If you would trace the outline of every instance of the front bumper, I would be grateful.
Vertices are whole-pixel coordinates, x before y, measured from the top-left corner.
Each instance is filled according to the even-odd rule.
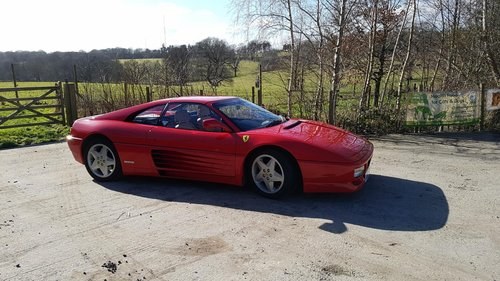
[[[70,135],[69,134],[66,138],[67,143],[71,152],[72,152],[74,159],[78,162],[83,164],[84,163],[83,159],[82,150],[82,146],[83,140],[80,138],[74,137]]]
[[[325,163],[308,161],[304,162],[298,162],[301,169],[303,178],[303,191],[309,193],[337,192],[342,193],[354,192],[360,190],[368,180],[372,155],[370,153],[369,156],[364,158],[361,162],[351,164],[337,163]],[[364,166],[364,171],[362,175],[354,178],[354,170],[361,166]]]

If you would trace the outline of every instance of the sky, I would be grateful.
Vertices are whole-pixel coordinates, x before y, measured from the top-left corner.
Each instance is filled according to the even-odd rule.
[[[163,43],[167,45],[193,44],[209,37],[215,37],[226,40],[230,44],[244,43],[245,39],[241,37],[234,23],[234,18],[230,11],[230,0],[8,0],[1,2],[0,31],[1,36],[0,45],[0,51],[38,51],[42,50],[46,52],[65,51],[86,51],[118,47],[125,48],[160,49]]]

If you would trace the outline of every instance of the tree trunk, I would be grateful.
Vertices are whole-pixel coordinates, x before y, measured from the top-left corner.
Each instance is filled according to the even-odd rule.
[[[384,84],[384,89],[380,98],[380,107],[382,107],[386,93],[388,83],[392,73],[394,64],[395,56],[399,43],[401,36],[403,28],[404,29],[411,4],[409,0],[407,5],[404,17],[399,31],[394,46],[391,58],[391,60],[390,64]]]
[[[375,85],[373,93],[374,103],[374,107],[378,107],[379,105],[379,100],[381,84],[382,78],[384,74],[384,67],[385,63],[386,51],[387,50],[385,44],[387,37],[387,30],[384,29],[383,36],[383,41],[382,39],[383,44],[380,51],[378,59],[379,61],[379,66],[378,70],[374,74]]]
[[[323,53],[324,37],[320,20],[321,14],[320,9],[321,5],[321,1],[317,0],[317,7],[315,22],[318,29],[319,40],[317,52],[318,62],[318,70],[319,74],[317,85],[316,95],[315,99],[314,118],[315,120],[319,120],[321,114],[323,110],[323,102],[324,80],[324,74]]]
[[[295,71],[296,66],[295,61],[295,43],[294,30],[292,14],[291,0],[287,0],[287,7],[289,20],[290,38],[291,42],[290,61],[290,71],[287,91],[288,93],[288,98],[287,102],[288,106],[288,111],[287,113],[288,117],[292,117],[292,93],[294,89],[295,82],[296,76],[295,78],[296,69]]]
[[[323,59],[322,54],[318,54],[318,59],[319,61],[318,66],[319,70],[316,94],[315,101],[314,118],[315,120],[319,120],[322,112],[323,102],[323,96],[324,72]],[[322,46],[319,51],[317,52],[322,52]],[[319,44],[322,45],[322,43]]]
[[[367,102],[367,98],[370,90],[371,77],[373,69],[374,53],[374,48],[376,36],[376,32],[378,19],[378,0],[374,0],[371,19],[372,21],[371,23],[369,45],[369,55],[368,62],[366,70],[363,91],[360,99],[359,106],[359,111],[360,113],[365,110]]]
[[[444,10],[442,2],[442,0],[440,0],[439,3],[440,13],[442,26],[441,35],[441,44],[440,49],[438,55],[438,59],[436,63],[430,83],[430,91],[434,91],[434,88],[435,82],[439,68],[441,63],[445,45],[445,36],[444,15]]]
[[[412,16],[411,27],[408,42],[408,46],[405,59],[404,60],[400,74],[398,89],[397,96],[397,109],[399,113],[399,111],[401,107],[401,98],[403,82],[404,76],[406,71],[406,67],[410,57],[413,40],[414,27],[415,19],[417,8],[416,0],[413,0],[413,12]]]
[[[447,64],[445,72],[445,76],[444,76],[442,88],[446,89],[450,88],[449,82],[450,82],[451,73],[453,64],[454,64],[456,51],[456,33],[458,28],[459,20],[459,0],[455,0],[455,4],[453,16],[453,21],[451,33],[451,39],[450,48],[447,59]]]
[[[482,32],[483,30],[482,38],[483,42],[488,63],[491,70],[497,86],[500,86],[500,71],[498,66],[497,61],[490,45],[489,30],[487,15],[488,15],[488,11],[487,0],[482,0]]]
[[[331,89],[329,95],[329,104],[328,123],[335,125],[336,123],[336,101],[337,93],[340,87],[340,70],[341,72],[340,63],[342,54],[341,49],[342,47],[345,28],[345,24],[347,12],[346,9],[346,4],[347,0],[342,0],[341,5],[339,25],[339,31],[336,42],[334,57]]]

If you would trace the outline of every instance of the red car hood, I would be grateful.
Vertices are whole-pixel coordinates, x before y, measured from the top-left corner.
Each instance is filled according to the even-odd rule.
[[[338,162],[336,161],[344,162],[357,161],[364,157],[367,153],[372,153],[373,149],[373,145],[368,141],[363,138],[352,133],[328,124],[306,120],[291,120],[279,126],[279,133],[303,142],[308,144],[313,147],[326,150],[334,154],[335,159],[329,159],[329,161]]]

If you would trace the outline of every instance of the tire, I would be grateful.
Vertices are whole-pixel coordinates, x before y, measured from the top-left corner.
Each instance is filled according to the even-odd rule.
[[[253,155],[248,162],[246,174],[247,184],[263,196],[276,199],[296,192],[300,184],[300,178],[298,169],[295,164],[293,159],[286,154],[280,151],[272,149],[265,149]]]
[[[111,142],[106,139],[100,138],[92,140],[85,146],[84,153],[85,166],[89,174],[97,181],[112,181],[122,176],[121,164],[118,153]]]

